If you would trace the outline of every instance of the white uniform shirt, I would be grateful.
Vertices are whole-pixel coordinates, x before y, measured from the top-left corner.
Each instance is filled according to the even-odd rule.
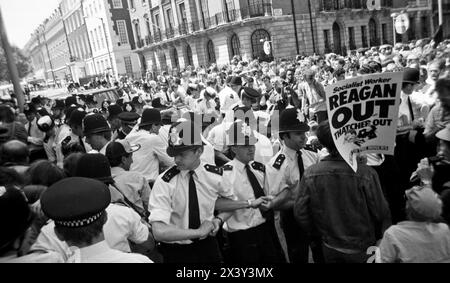
[[[105,239],[109,246],[114,249],[125,252],[131,252],[128,240],[129,241],[139,244],[145,242],[148,238],[149,234],[149,230],[147,226],[141,222],[141,217],[131,209],[122,205],[111,204],[106,210],[108,214],[108,218],[106,223],[103,228]],[[68,257],[67,252],[69,247],[66,243],[59,240],[54,231],[55,223],[51,222],[43,227],[35,243],[31,248],[31,252],[58,252],[66,261]]]
[[[160,137],[163,142],[163,144],[167,146],[169,143],[169,133],[171,126],[172,125],[165,125],[160,128],[158,136]]]
[[[224,167],[224,171],[222,185],[226,188],[230,188],[232,193],[238,201],[256,200],[256,198],[245,168],[245,164],[235,159],[230,162]],[[233,215],[225,222],[224,229],[228,232],[234,232],[242,230],[245,230],[256,227],[266,222],[259,209],[248,208],[250,209],[242,209],[234,211]],[[256,162],[250,162],[250,169],[257,179],[262,189],[264,187],[265,177],[265,173],[255,169],[252,165]]]
[[[148,131],[142,130],[130,133],[126,138],[126,139],[130,144],[141,145],[140,150],[133,155],[133,162],[129,171],[134,171],[142,174],[146,178],[148,182],[156,180],[160,171],[160,162],[168,167],[174,165],[174,159],[168,156],[166,150],[168,145],[164,143],[158,135],[149,133]]]
[[[232,110],[232,106],[237,104],[241,102],[241,101],[237,93],[231,88],[227,86],[218,94],[220,102],[220,112],[222,113],[226,113]]]
[[[153,263],[150,259],[142,255],[138,254],[127,253],[113,249],[109,247],[106,241],[101,242],[81,249],[75,247],[71,247],[70,250],[71,253],[66,263]]]
[[[149,223],[160,222],[182,229],[189,229],[189,184],[190,176],[189,171],[179,171],[175,166],[158,177],[155,183],[150,197],[149,208],[151,214],[149,218]],[[220,197],[232,198],[231,188],[222,186],[222,169],[202,162],[199,167],[195,170],[194,179],[196,185],[198,197],[200,213],[200,222],[209,221],[213,221],[216,201]],[[192,244],[191,240],[175,242],[179,244]]]
[[[145,210],[148,208],[148,203],[150,195],[151,190],[149,185],[147,181],[144,176],[139,173],[131,171],[126,171],[120,167],[112,167],[111,170],[111,174],[113,178],[118,189],[124,194],[127,199],[137,206]]]
[[[266,185],[265,187],[268,191],[268,195],[276,196],[282,192],[285,189],[295,190],[300,182],[300,176],[297,158],[297,152],[285,146],[283,146],[279,153],[274,156],[266,166]],[[302,158],[305,170],[311,166],[319,162],[319,155],[314,152],[302,149]],[[281,167],[278,169],[275,167]]]
[[[227,131],[231,124],[225,121],[213,128],[210,132],[207,139],[211,144],[215,150],[222,152],[226,151],[227,145]],[[274,154],[272,144],[270,140],[265,136],[260,134],[256,131],[253,132],[258,141],[255,145],[255,161],[265,164],[272,158]]]
[[[195,113],[200,114],[212,114],[216,113],[216,106],[217,106],[214,100],[207,100],[203,98],[196,101],[195,112]]]

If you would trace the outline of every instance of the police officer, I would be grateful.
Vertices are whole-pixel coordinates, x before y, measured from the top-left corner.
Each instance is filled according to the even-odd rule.
[[[89,114],[84,118],[83,123],[83,133],[86,138],[86,142],[91,146],[93,150],[88,153],[100,153],[105,155],[107,145],[111,142],[112,136],[111,128],[105,118],[100,114]]]
[[[273,219],[273,214],[269,211],[261,209],[260,205],[266,201],[264,188],[265,176],[265,166],[261,163],[254,161],[255,153],[255,146],[257,139],[250,125],[238,119],[230,128],[227,135],[228,143],[234,156],[233,160],[224,166],[224,170],[222,186],[232,189],[232,193],[238,201],[247,201],[248,205],[246,208],[235,210],[224,226],[224,230],[228,232],[228,237],[230,242],[231,256],[234,263],[274,263],[283,261],[283,256],[280,243],[276,235]]]
[[[281,113],[279,125],[279,136],[283,143],[281,151],[273,157],[271,161],[266,165],[266,188],[268,188],[271,199],[268,203],[262,205],[268,208],[280,211],[282,232],[280,231],[286,239],[289,258],[291,263],[308,263],[308,241],[295,221],[292,210],[296,192],[295,191],[306,169],[310,166],[319,162],[319,157],[317,153],[305,149],[307,140],[306,133],[310,130],[305,117],[300,109],[291,108],[285,110]],[[317,261],[321,260],[318,257]]]
[[[160,168],[167,168],[174,165],[173,158],[169,157],[166,151],[167,147],[158,135],[162,124],[160,111],[155,109],[145,109],[138,130],[134,131],[127,135],[126,140],[131,144],[140,144],[141,146],[140,154],[134,156],[132,165],[131,166],[131,171],[135,171],[140,173],[145,176],[148,182],[152,185],[160,173]]]
[[[58,238],[62,241],[66,242],[71,248],[71,254],[68,259],[67,263],[152,263],[147,257],[136,254],[130,254],[110,248],[105,239],[103,228],[108,219],[108,215],[105,209],[110,205],[111,197],[109,191],[106,185],[97,180],[82,178],[67,178],[53,185],[44,192],[41,198],[41,203],[44,214],[55,222],[55,226],[54,230]]]
[[[202,92],[203,96],[197,100],[195,108],[195,112],[198,114],[204,115],[209,114],[215,114],[216,112],[216,106],[215,99],[217,95],[217,93],[213,88],[209,87],[208,87]]]
[[[126,138],[137,124],[140,117],[136,112],[124,112],[120,114],[119,114],[118,118],[120,119],[121,125],[120,129],[114,134],[113,140],[117,139],[122,140]]]
[[[221,186],[223,171],[218,167],[201,162],[201,156],[203,152],[203,143],[201,137],[201,128],[197,125],[190,121],[174,123],[170,130],[169,145],[166,152],[175,159],[176,165],[158,177],[154,185],[150,198],[149,207],[151,214],[149,220],[152,225],[154,235],[156,240],[161,242],[160,249],[166,263],[218,263],[222,261],[218,244],[215,236],[223,222],[225,216],[220,214],[215,219],[214,214],[216,203],[219,197],[231,198],[232,194]]]

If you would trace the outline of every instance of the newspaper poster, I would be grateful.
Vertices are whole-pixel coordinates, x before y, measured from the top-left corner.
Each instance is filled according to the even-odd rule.
[[[357,157],[363,153],[376,153],[389,155],[393,155],[396,135],[398,116],[403,78],[403,72],[392,73],[374,74],[338,82],[326,88],[328,116],[332,135],[336,146],[340,154],[356,173],[358,166]]]

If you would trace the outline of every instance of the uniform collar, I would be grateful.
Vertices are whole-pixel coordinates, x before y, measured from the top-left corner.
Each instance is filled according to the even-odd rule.
[[[246,164],[243,163],[235,158],[232,162],[233,166],[239,171],[243,171],[245,169],[246,165]]]
[[[194,170],[193,170],[197,176],[199,176],[202,170],[202,167],[203,169],[205,165],[202,161],[199,166]],[[190,171],[186,170],[181,171],[180,173],[182,176],[184,178],[188,176]]]
[[[297,151],[294,150],[286,146],[284,146],[284,151],[285,155],[291,159],[292,160],[296,160],[297,158]]]
[[[121,167],[112,167],[111,170],[112,175],[116,175],[126,172],[126,170],[125,170]]]
[[[87,259],[92,258],[98,256],[98,255],[110,250],[110,248],[106,242],[107,241],[103,241],[96,244],[92,245],[91,246],[79,249],[78,247],[70,247],[69,252],[70,252],[69,257],[69,262],[77,263],[81,263],[83,259]]]

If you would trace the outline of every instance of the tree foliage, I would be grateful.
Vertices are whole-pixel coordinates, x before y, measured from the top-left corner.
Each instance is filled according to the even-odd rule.
[[[32,71],[31,60],[23,54],[23,52],[17,47],[13,46],[11,47],[18,71],[19,76],[21,79],[29,75]],[[6,56],[4,50],[0,46],[0,81],[10,81],[11,79],[7,65]]]

